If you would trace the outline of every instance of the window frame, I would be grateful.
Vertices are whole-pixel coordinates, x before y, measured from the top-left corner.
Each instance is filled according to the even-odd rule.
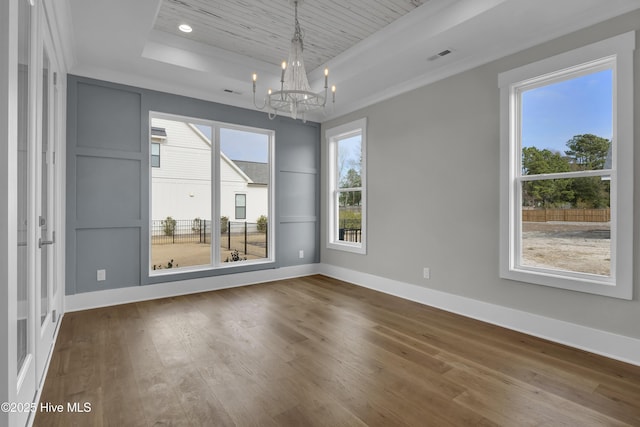
[[[161,144],[157,142],[151,142],[150,157],[150,166],[156,168],[160,168],[161,164]],[[158,154],[153,154],[153,147],[157,145]],[[157,157],[157,165],[154,165],[153,159]]]
[[[236,220],[241,219],[246,220],[247,202],[247,194],[245,193],[237,193],[233,196],[235,197],[234,214]],[[240,206],[239,204],[238,206],[238,196],[243,196],[244,200],[244,204]],[[241,208],[245,211],[243,216],[238,216],[238,209]]]
[[[623,299],[632,299],[633,293],[633,73],[633,52],[635,48],[635,32],[630,32],[589,45],[499,74],[500,100],[500,248],[499,266],[500,278]],[[521,164],[521,109],[520,94],[525,90],[599,71],[611,68],[613,81],[613,125],[611,169],[526,176],[523,180]],[[521,247],[521,182],[539,179],[565,178],[611,175],[611,273],[609,277],[592,274],[524,266],[519,265]]]
[[[367,158],[366,154],[367,136],[367,121],[366,117],[326,130],[325,135],[328,149],[327,164],[328,177],[327,188],[327,248],[360,254],[367,254]],[[361,134],[361,186],[352,188],[339,188],[337,165],[337,146],[340,140],[346,139]],[[338,211],[339,205],[338,200],[340,192],[347,191],[361,191],[361,242],[349,242],[338,240]]]
[[[275,180],[275,149],[276,139],[275,130],[242,125],[149,110],[148,134],[149,148],[152,142],[151,127],[154,118],[179,121],[195,125],[211,126],[211,208],[212,218],[221,218],[221,192],[220,185],[222,181],[220,173],[221,152],[220,141],[220,129],[222,128],[262,134],[268,136],[268,149],[269,181],[267,198],[268,204],[268,214],[270,218],[275,218],[275,189],[273,184]],[[152,250],[151,227],[147,233],[148,245],[148,278],[176,275],[188,275],[195,272],[221,270],[276,263],[275,249],[277,232],[275,224],[270,222],[270,227],[267,240],[267,257],[253,260],[245,260],[241,263],[225,262],[220,261],[220,246],[221,224],[219,220],[212,221],[211,234],[211,264],[153,270],[151,266],[152,260]],[[153,204],[152,198],[153,194],[152,169],[149,162],[148,183],[149,187],[148,196],[148,220],[151,224]]]

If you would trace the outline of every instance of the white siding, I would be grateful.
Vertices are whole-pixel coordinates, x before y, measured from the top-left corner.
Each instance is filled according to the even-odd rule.
[[[210,181],[211,172],[212,152],[210,144],[206,141],[189,125],[185,123],[153,118],[153,126],[165,128],[168,137],[160,143],[160,168],[152,168],[152,178],[178,178],[182,180]]]
[[[266,186],[239,185],[236,183],[223,183],[221,190],[221,215],[228,217],[230,221],[245,221],[244,219],[235,219],[235,194],[246,194],[246,221],[251,223],[255,223],[259,216],[263,215],[267,216],[268,198],[268,190]]]
[[[211,219],[212,201],[211,173],[212,151],[209,142],[198,131],[188,124],[171,120],[153,118],[152,125],[166,129],[167,138],[160,143],[160,168],[151,168],[152,186],[151,194],[152,220],[160,220],[170,216],[176,220]],[[254,222],[262,215],[267,215],[268,205],[268,187],[264,185],[252,185],[249,178],[229,159],[221,154],[220,167],[221,186],[220,195],[220,215],[228,217],[230,221],[241,221]],[[246,194],[246,219],[235,219],[235,194]]]

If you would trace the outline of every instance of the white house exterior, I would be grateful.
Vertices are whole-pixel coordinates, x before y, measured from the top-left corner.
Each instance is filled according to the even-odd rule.
[[[162,220],[169,216],[176,220],[192,220],[196,218],[211,220],[212,204],[211,170],[212,158],[211,140],[194,125],[179,121],[156,118],[152,118],[151,151],[151,194],[151,220]],[[220,196],[220,216],[226,216],[231,221],[255,223],[260,216],[268,214],[268,164],[239,161],[234,162],[221,152],[220,161],[221,191]],[[241,208],[244,201],[245,207]]]

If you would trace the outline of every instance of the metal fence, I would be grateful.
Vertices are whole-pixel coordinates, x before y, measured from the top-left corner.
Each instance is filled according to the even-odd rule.
[[[361,225],[361,219],[344,219],[339,221],[338,240],[347,242],[351,242],[360,243],[362,238]]]
[[[212,225],[210,220],[195,219],[193,220],[184,220],[167,219],[163,220],[151,220],[151,226],[152,244],[196,243],[210,243],[211,239],[210,235],[212,230]]]
[[[268,223],[233,222],[223,219],[220,223],[220,247],[229,250],[236,250],[246,255],[252,255],[258,257],[268,257]],[[164,220],[151,220],[152,245],[191,243],[211,243],[212,224],[210,220],[195,219],[191,220],[177,220],[168,218]]]
[[[228,222],[225,227],[221,227],[221,237],[220,246],[225,249],[232,250],[237,250],[247,255],[268,258],[268,227],[266,223],[261,224],[244,222]],[[225,226],[224,221],[221,225]]]

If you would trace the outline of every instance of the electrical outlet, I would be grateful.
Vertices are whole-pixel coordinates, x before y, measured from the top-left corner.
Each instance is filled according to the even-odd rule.
[[[97,281],[105,281],[106,279],[106,270],[104,269],[100,269],[98,270],[97,271]]]
[[[299,257],[300,259],[304,258],[304,252],[303,250],[299,250]]]
[[[423,270],[423,277],[426,279],[430,279],[430,268],[426,267]]]

